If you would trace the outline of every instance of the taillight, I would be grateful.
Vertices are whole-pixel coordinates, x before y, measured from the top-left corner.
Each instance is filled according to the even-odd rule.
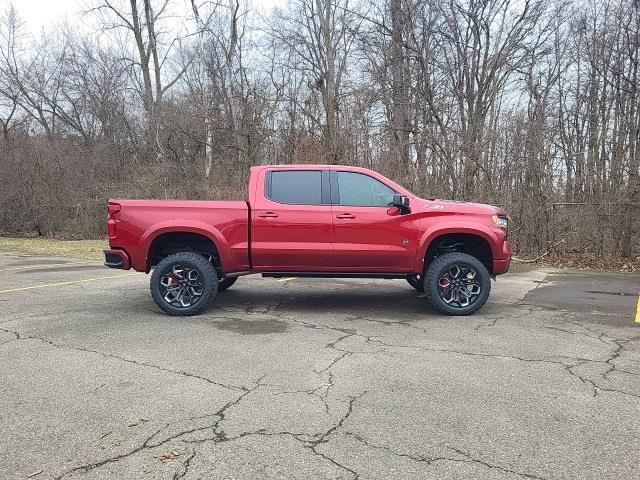
[[[121,211],[121,206],[116,203],[108,203],[108,211],[107,232],[109,237],[112,238],[116,237],[116,222],[114,218],[117,213]]]
[[[112,218],[116,213],[120,212],[121,208],[120,204],[114,203],[109,203],[108,206],[108,212],[109,218]]]

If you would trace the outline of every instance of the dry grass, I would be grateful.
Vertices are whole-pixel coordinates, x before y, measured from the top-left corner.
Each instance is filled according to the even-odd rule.
[[[105,240],[58,240],[39,237],[37,238],[24,238],[0,237],[0,251],[7,251],[23,253],[35,255],[72,257],[95,260],[103,260],[104,257],[102,251],[109,243]]]

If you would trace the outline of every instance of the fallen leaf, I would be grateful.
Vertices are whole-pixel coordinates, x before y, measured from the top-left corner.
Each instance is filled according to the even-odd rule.
[[[563,268],[575,268],[581,271],[594,270],[625,271],[631,271],[635,272],[640,270],[640,256],[633,259],[626,259],[586,253],[573,253],[568,252],[560,254],[558,253],[551,254],[540,262],[541,263]]]
[[[151,472],[151,469],[149,465],[148,464],[144,464],[142,470],[142,472],[146,474]]]
[[[161,462],[166,463],[171,461],[181,455],[181,453],[174,450],[169,450],[165,452],[158,456],[158,458]]]
[[[148,418],[144,417],[140,417],[137,422],[132,423],[128,425],[128,427],[132,427],[140,425],[142,423],[151,421]]]

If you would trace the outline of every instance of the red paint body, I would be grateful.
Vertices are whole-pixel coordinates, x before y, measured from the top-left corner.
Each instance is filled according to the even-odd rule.
[[[211,240],[219,253],[221,267],[225,274],[236,272],[308,272],[421,274],[428,245],[439,235],[454,233],[473,234],[486,240],[492,251],[492,274],[503,274],[509,269],[511,249],[504,230],[492,220],[492,215],[504,215],[504,211],[494,206],[470,203],[421,199],[378,173],[363,168],[321,165],[285,165],[251,167],[248,201],[110,200],[108,227],[110,248],[104,252],[122,260],[115,267],[146,272],[150,270],[149,249],[154,239],[163,233],[184,232],[200,234]],[[360,173],[373,177],[400,194],[409,197],[411,212],[403,215],[397,207],[344,206],[338,205],[302,205],[278,203],[265,197],[265,176],[268,171],[291,170],[335,170]]]

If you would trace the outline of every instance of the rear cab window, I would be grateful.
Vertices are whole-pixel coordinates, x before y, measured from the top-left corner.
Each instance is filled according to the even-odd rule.
[[[320,170],[275,170],[267,172],[265,179],[265,197],[278,203],[289,204],[322,205],[328,203],[328,190],[329,186],[328,177],[328,172]]]

